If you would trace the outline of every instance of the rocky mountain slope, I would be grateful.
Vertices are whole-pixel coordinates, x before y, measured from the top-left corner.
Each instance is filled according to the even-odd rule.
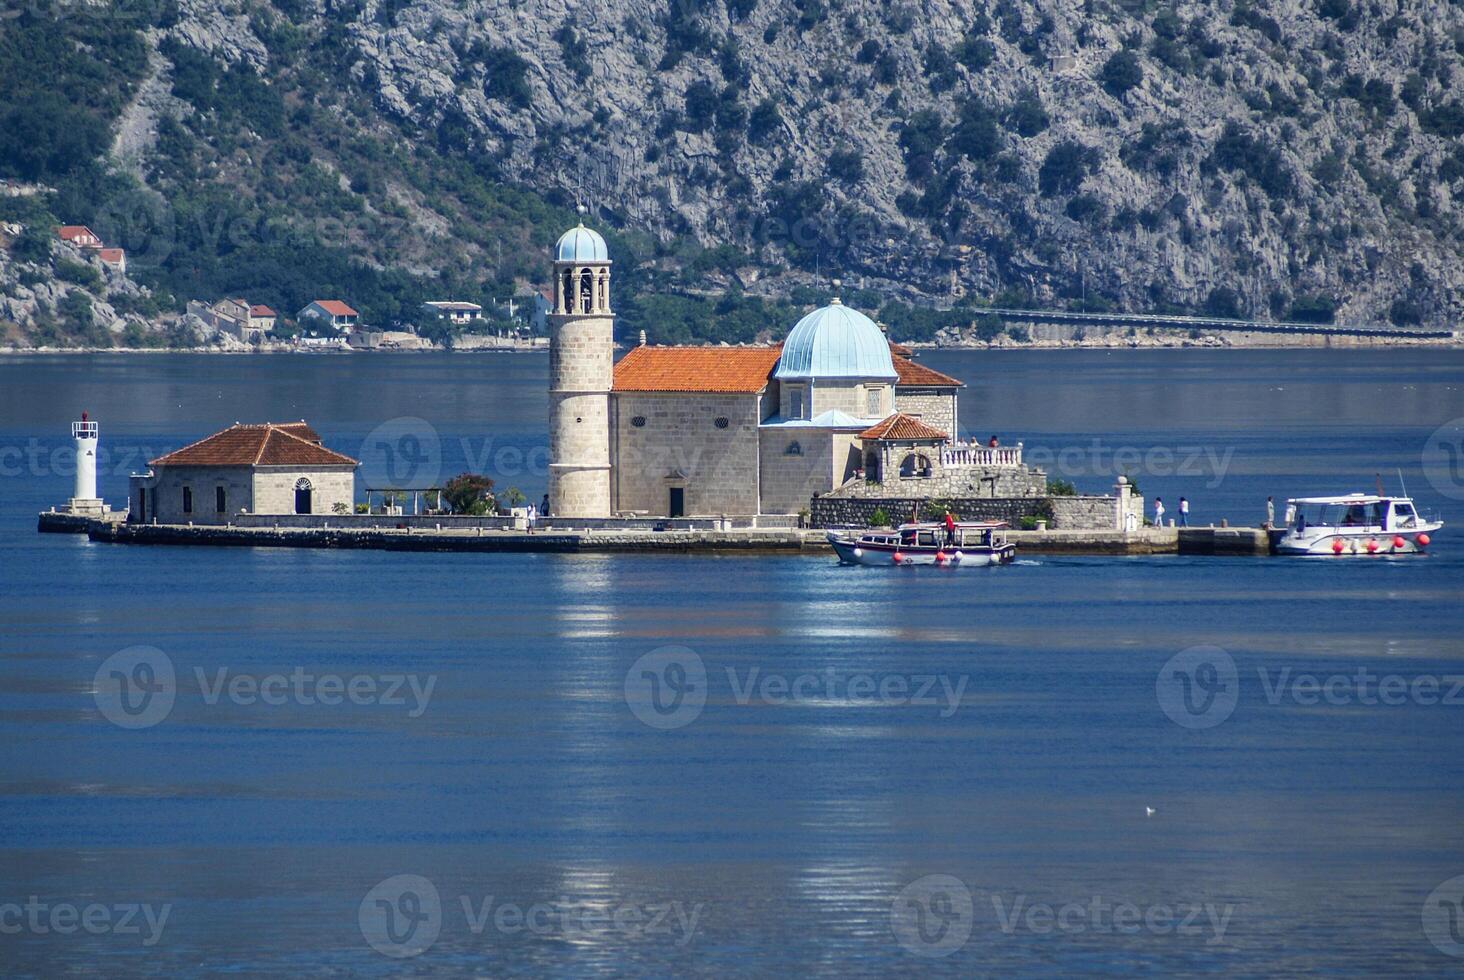
[[[613,235],[624,329],[742,339],[776,323],[763,301],[808,301],[835,275],[860,286],[864,306],[900,299],[885,314],[910,336],[925,335],[965,314],[919,314],[918,309],[989,302],[1431,324],[1457,322],[1464,302],[1460,195],[1464,195],[1464,5],[1455,0],[965,0],[606,0],[593,6],[558,0],[177,0],[114,0],[133,15],[104,29],[139,38],[144,51],[126,59],[123,103],[95,107],[109,134],[99,165],[53,179],[71,221],[100,222],[140,252],[139,276],[177,295],[246,290],[288,310],[302,296],[340,290],[381,320],[398,315],[429,292],[488,297],[545,277],[544,249],[578,204]],[[0,31],[41,16],[32,8]],[[14,157],[0,141],[0,170]]]

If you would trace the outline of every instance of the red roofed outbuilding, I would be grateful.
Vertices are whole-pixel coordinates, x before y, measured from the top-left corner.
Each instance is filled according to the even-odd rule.
[[[148,473],[131,476],[128,521],[170,524],[223,524],[240,513],[273,515],[344,514],[354,510],[354,472],[359,464],[355,459],[324,447],[319,435],[306,422],[238,424],[150,461]]]

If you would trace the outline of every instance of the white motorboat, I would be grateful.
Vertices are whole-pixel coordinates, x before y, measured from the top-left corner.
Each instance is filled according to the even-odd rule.
[[[981,567],[1009,562],[1015,557],[1016,546],[1006,541],[1007,524],[999,522],[956,522],[952,529],[941,523],[919,523],[905,524],[893,530],[871,530],[862,532],[830,531],[826,536],[843,563],[876,566],[935,565],[949,567]]]
[[[1444,525],[1438,518],[1426,518],[1418,512],[1411,497],[1353,494],[1339,496],[1296,498],[1287,501],[1286,523],[1274,544],[1277,553],[1291,555],[1390,555],[1420,553],[1428,547],[1433,533]]]

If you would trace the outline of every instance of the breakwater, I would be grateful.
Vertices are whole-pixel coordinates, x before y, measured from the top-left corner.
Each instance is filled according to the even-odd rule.
[[[730,527],[705,520],[702,527],[608,526],[534,530],[484,526],[470,518],[457,525],[452,518],[386,527],[368,518],[339,518],[306,526],[159,525],[79,518],[67,514],[42,513],[38,522],[39,532],[83,534],[102,543],[185,546],[363,549],[424,552],[541,553],[782,553],[831,554],[824,530],[789,527]],[[1083,530],[1008,531],[1009,538],[1021,552],[1036,554],[1133,555],[1262,555],[1270,552],[1268,532],[1253,528],[1145,528],[1133,531]]]

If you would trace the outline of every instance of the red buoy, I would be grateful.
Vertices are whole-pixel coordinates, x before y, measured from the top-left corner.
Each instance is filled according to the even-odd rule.
[[[1377,552],[1379,547],[1378,542],[1374,539],[1369,539],[1366,543],[1366,549],[1370,555]]]
[[[898,551],[893,554],[893,560],[894,564],[899,565],[903,563],[905,557]]]
[[[1420,533],[1415,539],[1417,544],[1421,547],[1427,547],[1430,542],[1430,537],[1425,533]]]
[[[1401,536],[1395,536],[1392,541],[1393,549],[1401,549],[1405,547],[1406,543],[1405,539]]]
[[[937,564],[943,564],[946,560],[946,555],[943,550],[938,550],[934,557]]]
[[[1343,551],[1345,547],[1343,541],[1339,538],[1333,540],[1332,547],[1334,554],[1340,555]]]

